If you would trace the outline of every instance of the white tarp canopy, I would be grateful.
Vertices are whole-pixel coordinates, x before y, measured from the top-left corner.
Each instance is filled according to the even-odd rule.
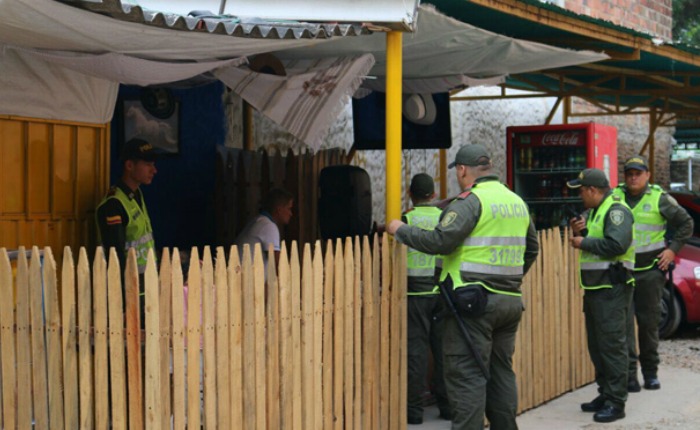
[[[183,79],[211,71],[228,78],[227,85],[236,87],[233,76],[243,75],[225,70],[236,68],[250,56],[272,51],[287,64],[317,59],[336,65],[328,57],[362,59],[362,67],[348,67],[346,90],[325,95],[338,99],[318,98],[325,108],[335,112],[345,92],[353,91],[371,67],[370,75],[377,78],[364,80],[364,86],[382,90],[385,65],[385,37],[383,33],[323,39],[309,38],[257,38],[215,34],[204,31],[175,30],[151,23],[122,21],[50,0],[0,0],[0,114],[95,123],[109,122],[113,114],[119,83],[146,85]],[[525,42],[487,32],[442,15],[428,6],[420,6],[416,32],[404,35],[404,92],[436,92],[472,84],[471,79],[496,78],[509,74],[598,61],[607,57],[599,53],[566,50],[536,43]],[[333,117],[313,125],[296,123],[299,128],[307,131],[306,135],[295,134],[313,146],[318,140],[318,134],[327,130]],[[281,106],[294,104],[280,96]],[[270,118],[282,125],[285,118]],[[294,88],[291,75],[287,88]],[[309,120],[319,122],[323,114]],[[271,112],[285,112],[273,106]],[[375,58],[368,62],[366,54],[370,54]],[[285,91],[285,85],[278,86],[278,91]],[[298,97],[291,90],[288,97]]]

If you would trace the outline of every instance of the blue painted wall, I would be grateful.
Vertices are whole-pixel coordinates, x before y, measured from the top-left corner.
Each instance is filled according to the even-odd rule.
[[[180,151],[178,155],[164,157],[156,162],[157,173],[151,185],[142,187],[152,221],[157,248],[178,246],[184,250],[192,246],[213,245],[215,241],[214,191],[215,187],[215,157],[216,145],[224,145],[225,135],[224,107],[222,101],[224,85],[219,82],[185,90],[175,89],[171,90],[180,107],[179,137]],[[142,88],[121,86],[111,130],[111,183],[115,182],[121,176],[122,166],[119,160],[119,150],[123,141],[123,114],[122,101],[126,99],[139,99]]]

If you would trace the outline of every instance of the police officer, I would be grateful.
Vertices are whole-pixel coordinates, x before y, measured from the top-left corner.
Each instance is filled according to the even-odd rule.
[[[625,404],[627,397],[628,354],[626,337],[627,318],[631,300],[634,281],[632,271],[634,267],[633,226],[634,220],[631,212],[621,197],[612,194],[606,174],[598,169],[587,169],[582,171],[576,179],[567,182],[567,187],[579,190],[585,208],[589,209],[584,218],[574,218],[570,222],[574,235],[570,240],[571,246],[580,250],[579,266],[580,272],[580,285],[584,290],[584,308],[589,354],[594,365],[599,394],[593,401],[581,404],[582,411],[595,413],[593,418],[597,422],[611,422],[625,417]],[[584,238],[584,228],[587,232]]]
[[[425,230],[394,220],[387,225],[387,232],[395,235],[397,240],[425,253],[443,255],[440,279],[442,289],[452,283],[455,296],[459,298],[462,319],[481,358],[489,370],[490,378],[486,378],[466,342],[454,317],[445,321],[443,344],[444,371],[446,387],[453,414],[453,430],[483,429],[484,412],[493,429],[516,429],[517,389],[512,364],[516,335],[523,309],[520,286],[524,275],[535,260],[539,249],[536,232],[529,215],[529,211],[524,201],[498,181],[498,177],[493,174],[490,156],[483,146],[476,144],[461,147],[449,168],[454,168],[460,188],[465,191],[445,208],[438,224],[434,230]]]
[[[145,271],[148,249],[154,249],[155,245],[151,223],[143,196],[140,189],[141,185],[151,183],[157,171],[155,166],[156,154],[152,145],[148,142],[139,138],[133,138],[125,143],[121,156],[123,164],[123,172],[121,178],[109,191],[97,208],[96,214],[98,229],[98,240],[107,252],[110,247],[115,247],[123,271],[125,266],[126,254],[131,247],[135,249],[139,273],[143,275]]]
[[[658,352],[658,331],[661,315],[661,303],[666,271],[678,252],[693,233],[693,220],[686,210],[679,206],[676,200],[656,185],[649,184],[650,173],[647,159],[639,154],[626,160],[624,165],[625,183],[615,188],[614,193],[624,199],[632,211],[635,222],[634,236],[635,242],[635,263],[634,276],[636,283],[633,296],[633,312],[629,313],[628,329],[629,365],[628,392],[639,392],[641,388],[637,376],[637,358],[641,365],[645,389],[654,390],[661,388],[657,373],[660,360]],[[635,314],[639,341],[639,357],[637,357],[635,342]],[[672,228],[673,234],[667,246],[665,240],[667,225]]]
[[[443,377],[442,352],[442,312],[443,308],[434,276],[435,268],[435,256],[423,253],[410,247],[407,254],[407,288],[408,292],[407,309],[407,396],[408,424],[421,424],[423,420],[423,394],[426,390],[426,374],[430,350],[433,357],[433,373],[432,377],[433,391],[442,419],[452,419]],[[402,221],[409,225],[428,230],[432,229],[437,225],[442,210],[429,203],[435,198],[434,181],[430,174],[420,173],[413,177],[409,189],[409,196],[414,207],[402,215]]]

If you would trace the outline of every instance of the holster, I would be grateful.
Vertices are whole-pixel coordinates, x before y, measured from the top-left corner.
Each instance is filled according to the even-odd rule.
[[[611,284],[616,285],[622,285],[626,284],[627,280],[627,276],[628,274],[626,269],[621,262],[616,262],[618,263],[611,264],[609,269]]]
[[[454,289],[452,279],[449,275],[439,286],[445,293],[446,299],[450,300],[460,315],[471,318],[480,316],[484,314],[488,303],[488,294],[482,286],[478,285],[463,287]]]

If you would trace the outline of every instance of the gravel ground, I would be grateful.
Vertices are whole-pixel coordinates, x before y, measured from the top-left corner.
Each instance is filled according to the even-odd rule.
[[[590,384],[524,413],[518,417],[519,430],[573,430],[577,429],[594,430],[689,430],[700,429],[700,327],[683,327],[672,339],[664,340],[660,343],[661,364],[659,374],[662,386],[661,390],[655,391],[643,390],[639,393],[630,394],[626,407],[627,418],[613,423],[605,424],[593,422],[592,415],[580,411],[580,403],[589,401],[597,395],[597,388],[595,384]],[[450,422],[437,419],[438,411],[433,405],[424,412],[425,423],[421,426],[408,426],[408,430],[450,430]]]
[[[700,373],[700,328],[696,327],[685,327],[673,338],[661,341],[659,349],[662,365],[688,369],[696,373]]]
[[[662,340],[659,347],[662,367],[669,367],[689,370],[696,374],[700,374],[700,327],[681,327],[680,331],[670,339]],[[665,416],[661,411],[657,420],[650,420],[645,423],[627,423],[623,420],[610,424],[603,424],[593,423],[582,428],[592,430],[680,430],[700,428],[700,407],[697,403],[699,396],[694,396],[694,404],[686,405],[678,404],[675,412],[681,411],[680,415],[676,413]],[[662,379],[662,392],[674,391],[672,387],[665,387]],[[700,392],[700,386],[696,392]]]

